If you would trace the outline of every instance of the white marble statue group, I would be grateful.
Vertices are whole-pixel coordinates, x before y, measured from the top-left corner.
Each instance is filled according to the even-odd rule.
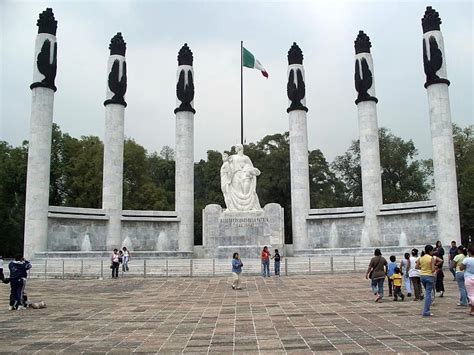
[[[252,162],[248,156],[244,155],[243,149],[243,145],[239,144],[235,146],[236,154],[230,156],[226,153],[222,154],[223,163],[220,171],[221,181],[221,187],[227,209],[228,212],[247,211],[260,211],[261,209],[258,197],[256,191],[256,177],[260,175],[260,171],[253,166]]]

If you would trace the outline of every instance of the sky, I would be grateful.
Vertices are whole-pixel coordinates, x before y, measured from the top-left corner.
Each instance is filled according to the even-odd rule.
[[[345,152],[353,139],[359,137],[354,84],[354,41],[359,30],[363,30],[371,37],[379,126],[389,128],[394,134],[414,141],[422,158],[430,158],[432,154],[427,100],[422,60],[422,35],[421,20],[426,6],[431,5],[440,13],[444,38],[453,122],[463,127],[474,124],[473,93],[474,82],[473,33],[474,5],[469,1],[193,1],[0,1],[0,139],[16,146],[29,137],[32,74],[38,14],[51,6],[58,22],[58,63],[53,121],[64,131],[75,137],[93,135],[104,138],[104,107],[107,73],[108,45],[114,34],[121,31],[127,44],[126,52],[128,85],[126,96],[125,135],[145,147],[149,152],[160,151],[163,146],[174,147],[177,52],[186,42],[194,53],[195,109],[195,160],[205,159],[207,150],[227,151],[240,140],[240,40],[260,61],[270,75],[267,80],[256,70],[244,68],[244,134],[246,142],[255,142],[268,134],[281,133],[288,130],[286,84],[287,52],[293,42],[297,42],[304,54],[309,149],[320,149],[329,161]]]

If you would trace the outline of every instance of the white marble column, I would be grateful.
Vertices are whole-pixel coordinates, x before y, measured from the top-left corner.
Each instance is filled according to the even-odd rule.
[[[108,250],[122,247],[121,220],[123,193],[124,118],[126,103],[124,99],[127,84],[125,55],[126,45],[120,32],[112,38],[109,48],[110,52],[107,69],[108,77],[106,88],[105,117],[104,153],[102,206],[109,217],[107,232],[106,246]]]
[[[427,91],[433,152],[433,163],[438,226],[438,239],[445,245],[449,245],[452,240],[460,243],[461,238],[455,160],[449,94],[449,81],[447,77],[446,63],[443,38],[440,28],[441,20],[438,13],[428,6],[422,20],[423,34],[423,57],[426,80],[425,87]]]
[[[361,237],[361,247],[376,246],[381,244],[377,217],[382,201],[382,194],[381,171],[378,129],[375,89],[374,70],[372,57],[370,51],[371,44],[369,37],[362,31],[360,31],[355,41],[355,85],[358,96],[355,102],[358,110],[360,152],[363,204],[365,216],[364,225],[368,238]],[[369,240],[370,245],[362,245]]]
[[[288,53],[288,63],[289,61],[287,90],[289,101],[289,107],[287,111],[289,115],[290,161],[291,201],[292,231],[294,252],[297,253],[309,247],[308,241],[307,218],[310,205],[309,174],[308,149],[307,116],[307,111],[305,97],[305,80],[303,62],[303,55],[301,49],[294,42]]]
[[[193,59],[193,55],[186,43],[180,50],[178,54],[177,85],[177,107],[174,111],[176,115],[175,168],[175,207],[180,219],[178,237],[179,251],[186,252],[192,252],[194,245],[194,116],[195,112],[194,107],[194,82],[193,78],[194,74],[192,65]]]
[[[47,250],[48,211],[49,199],[50,165],[52,126],[56,74],[57,64],[57,52],[56,35],[57,23],[51,8],[47,8],[39,17],[37,24],[39,28],[35,46],[33,74],[33,83],[30,87],[32,91],[32,98],[28,158],[25,213],[24,250],[24,257],[33,258],[36,252],[43,252]]]

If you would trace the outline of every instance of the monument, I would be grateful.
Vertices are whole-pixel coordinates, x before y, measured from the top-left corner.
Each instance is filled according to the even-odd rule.
[[[202,210],[203,246],[194,246],[194,81],[193,54],[186,43],[179,51],[176,78],[176,95],[176,130],[175,211],[122,210],[125,100],[127,81],[126,44],[120,32],[111,39],[106,74],[105,127],[102,208],[80,208],[48,205],[52,124],[57,65],[56,22],[52,9],[48,8],[39,15],[34,58],[31,113],[26,193],[24,253],[27,257],[88,257],[106,256],[112,248],[126,246],[133,251],[135,257],[217,257],[230,258],[234,251],[247,258],[257,258],[263,246],[282,249],[284,254],[304,255],[372,253],[374,245],[396,253],[415,245],[423,245],[439,238],[445,246],[452,240],[460,241],[460,229],[454,152],[445,54],[439,14],[428,6],[421,21],[423,32],[423,65],[426,81],[433,153],[433,164],[436,200],[403,203],[383,204],[374,69],[369,35],[360,30],[354,43],[355,55],[354,79],[359,130],[363,205],[352,207],[310,209],[306,86],[302,49],[294,42],[288,52],[287,86],[290,153],[291,213],[293,246],[285,246],[283,208],[273,202],[262,207],[257,193],[258,177],[266,171],[260,171],[245,154],[243,145],[235,145],[235,155],[223,153],[220,179],[225,205],[209,204]]]
[[[203,244],[206,255],[216,257],[229,257],[234,252],[238,252],[244,257],[257,257],[264,246],[282,249],[284,242],[284,227],[283,210],[280,205],[273,203],[268,204],[262,209],[256,192],[257,178],[261,173],[259,169],[253,166],[251,159],[245,155],[243,145],[239,144],[235,146],[236,153],[230,156],[226,153],[222,154],[223,163],[220,170],[221,188],[226,206],[225,210],[218,204],[207,205],[203,212]]]

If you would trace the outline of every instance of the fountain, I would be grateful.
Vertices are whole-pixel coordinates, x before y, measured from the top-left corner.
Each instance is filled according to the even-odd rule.
[[[128,236],[123,240],[122,245],[122,247],[126,247],[129,250],[133,250],[132,248],[132,244],[131,240],[129,236]]]
[[[399,242],[399,246],[402,247],[406,247],[408,245],[407,238],[407,237],[404,231],[402,230],[400,234]]]
[[[339,237],[337,229],[335,222],[334,221],[331,225],[329,236],[329,247],[331,248],[335,248],[339,247]]]
[[[159,234],[156,243],[156,251],[163,251],[167,250],[167,237],[166,232],[162,230]]]
[[[84,236],[81,246],[81,251],[88,252],[92,250],[89,234],[87,232]]]
[[[364,248],[370,247],[370,241],[368,233],[366,229],[365,224],[362,229],[361,237],[360,246]]]

